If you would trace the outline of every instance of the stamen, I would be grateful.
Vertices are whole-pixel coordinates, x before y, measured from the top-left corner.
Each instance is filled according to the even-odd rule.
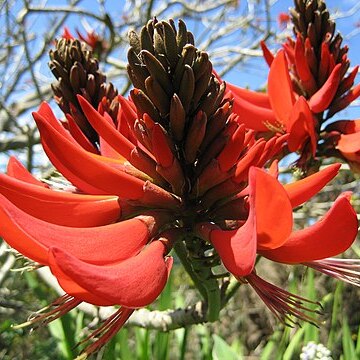
[[[284,134],[286,133],[286,129],[285,126],[281,122],[277,121],[273,124],[267,121],[263,123],[269,130],[275,133],[279,133]]]
[[[21,257],[28,260],[24,265],[24,266],[18,268],[10,269],[11,272],[21,272],[21,273],[34,271],[44,267],[44,265],[34,262],[20,255],[19,258]]]
[[[346,259],[330,258],[319,260],[309,262],[303,264],[325,274],[334,278],[356,286],[360,287],[360,260]]]
[[[87,359],[88,356],[97,351],[107,343],[121,328],[132,314],[135,309],[130,309],[122,307],[118,311],[113,314],[97,329],[79,343],[76,345],[78,346],[93,339],[99,335],[99,338],[95,342],[88,346],[83,350],[81,355],[74,360],[82,360]]]
[[[67,294],[65,294],[57,299],[49,305],[41,309],[34,313],[29,317],[28,321],[18,325],[13,326],[14,329],[18,329],[26,327],[31,325],[38,324],[38,327],[49,323],[64,315],[70,311],[81,303],[81,301]]]
[[[306,321],[318,327],[319,320],[306,314],[306,312],[321,314],[321,312],[313,309],[306,304],[321,306],[320,302],[314,302],[310,300],[291,293],[268,282],[259,277],[254,272],[239,281],[246,281],[250,284],[267,306],[273,313],[280,322],[287,326],[293,327],[295,325],[300,325],[297,320]]]

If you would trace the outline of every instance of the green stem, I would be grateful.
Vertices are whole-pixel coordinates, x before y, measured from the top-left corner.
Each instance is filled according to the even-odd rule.
[[[180,260],[186,271],[189,275],[196,287],[199,291],[204,299],[206,300],[207,298],[207,294],[206,290],[194,271],[192,266],[191,263],[188,258],[186,249],[182,241],[178,240],[174,245],[174,249],[177,255]]]
[[[214,279],[210,279],[203,283],[205,284],[207,295],[208,312],[207,310],[208,316],[208,321],[213,322],[218,320],[219,319],[219,315],[221,308],[221,296],[220,289],[218,285],[218,282]]]
[[[224,298],[223,302],[223,306],[225,306],[228,302],[235,294],[239,288],[241,284],[238,280],[231,282]]]
[[[201,266],[193,268],[194,267],[191,261],[189,261],[188,254],[186,247],[182,241],[178,241],[174,246],[175,251],[183,265],[186,270],[196,286],[203,297],[207,301],[208,311],[207,309],[208,317],[208,321],[212,322],[218,320],[221,307],[221,292],[218,283],[218,281],[214,278],[212,276],[211,268]]]
[[[185,327],[184,330],[183,338],[182,340],[180,356],[180,360],[185,360],[186,349],[187,345],[188,331],[188,327]]]

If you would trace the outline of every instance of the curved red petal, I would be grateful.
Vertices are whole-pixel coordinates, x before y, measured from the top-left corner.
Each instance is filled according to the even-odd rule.
[[[263,54],[263,56],[265,60],[269,67],[271,67],[271,65],[274,59],[274,56],[267,46],[265,42],[266,41],[261,41],[260,44]]]
[[[112,146],[119,154],[123,156],[129,161],[131,152],[136,146],[131,142],[106,121],[102,115],[90,104],[82,96],[78,95],[77,97],[82,109],[88,120],[93,127],[104,140]]]
[[[61,288],[68,294],[75,298],[97,306],[107,306],[116,305],[115,303],[102,298],[97,296],[85,289],[80,286],[61,271],[57,264],[54,260],[50,252],[49,259],[50,269],[52,273],[56,278]]]
[[[130,129],[133,129],[135,121],[137,117],[136,109],[132,101],[127,99],[121,95],[119,95],[118,98],[120,105],[121,110],[121,115],[123,115],[123,116],[122,120],[126,120],[126,121],[129,125]]]
[[[356,238],[358,226],[357,216],[346,195],[338,198],[334,203],[332,207],[322,219],[313,225],[305,229],[294,232],[289,238],[283,246],[273,250],[261,251],[260,254],[274,261],[286,263],[299,263],[322,259],[338,255],[349,248]]]
[[[245,127],[242,123],[230,138],[225,146],[221,152],[217,157],[221,171],[225,172],[231,169],[235,164],[244,148],[245,131]]]
[[[245,124],[246,127],[257,131],[269,131],[267,124],[276,124],[276,119],[274,113],[270,108],[258,106],[238,96],[234,95],[233,112],[234,113],[239,115],[241,123]]]
[[[239,183],[243,181],[247,177],[248,169],[255,164],[261,156],[266,145],[266,141],[263,139],[259,139],[253,146],[252,145],[246,154],[238,160],[235,170],[235,173],[232,179],[234,182]]]
[[[143,307],[154,301],[162,291],[166,283],[169,271],[172,265],[172,258],[164,259],[164,255],[166,248],[164,244],[160,241],[154,241],[136,256],[117,264],[111,265],[98,266],[81,261],[72,255],[57,248],[50,249],[50,267],[55,263],[61,271],[81,287],[97,296],[115,304],[131,308]]]
[[[311,97],[309,101],[309,105],[311,109],[314,113],[319,113],[327,109],[331,103],[335,95],[339,85],[341,78],[342,64],[337,64],[334,68],[326,81],[322,87]]]
[[[292,209],[290,201],[284,188],[278,180],[263,170],[253,167],[249,170],[249,185],[250,197],[256,197],[254,202],[256,221],[258,249],[272,249],[281,246],[286,240],[291,233],[293,224]],[[250,209],[252,205],[250,201]]]
[[[36,218],[26,213],[15,206],[3,196],[0,196],[0,216],[1,222],[0,229],[0,233],[4,240],[17,250],[35,261],[45,264],[47,263],[47,249],[53,246],[60,248],[87,262],[97,264],[112,263],[124,260],[138,253],[147,242],[151,234],[149,227],[145,221],[135,218],[113,224],[96,227],[84,228],[68,227],[49,223]],[[156,231],[155,225],[151,231]]]
[[[86,150],[93,153],[98,153],[97,149],[94,146],[85,135],[82,131],[79,126],[74,119],[70,114],[66,114],[66,117],[69,131],[72,136],[76,141],[79,144]]]
[[[16,157],[11,156],[9,159],[7,167],[7,175],[10,175],[9,176],[25,182],[31,184],[47,188],[48,186],[34,177],[22,164],[22,163],[15,158]]]
[[[231,93],[235,96],[245,100],[257,106],[271,109],[271,107],[269,99],[268,94],[261,92],[252,91],[248,89],[239,87],[232,84],[228,82],[226,82],[226,89],[231,91]]]
[[[156,159],[157,163],[166,168],[171,166],[174,161],[174,155],[169,145],[165,131],[160,124],[156,123],[155,124],[152,129],[152,137],[153,153]]]
[[[125,199],[139,199],[143,194],[143,189],[144,181],[120,171],[114,169],[101,162],[97,161],[93,154],[86,151],[78,145],[72,143],[47,124],[42,117],[34,113],[34,117],[37,123],[41,136],[43,147],[50,159],[58,170],[74,184],[84,191],[92,193],[100,193],[95,189],[99,189],[101,194],[113,194]]]
[[[353,133],[360,132],[360,119],[355,119],[357,120],[341,120],[330,123],[325,129],[326,132],[337,131],[343,134],[349,134]]]
[[[288,145],[290,151],[295,151],[299,150],[307,140],[310,137],[312,152],[314,156],[315,154],[317,143],[315,133],[315,123],[313,115],[309,107],[307,102],[304,97],[300,96],[294,105],[289,121],[287,125],[287,131],[289,132]]]
[[[218,229],[212,229],[205,225],[199,228],[199,234],[210,240],[220,257],[224,265],[234,276],[241,277],[245,276],[251,273],[255,264],[257,244],[257,234],[255,209],[253,205],[254,200],[251,196],[250,201],[250,210],[248,218],[243,226],[236,230],[226,231]]]
[[[117,160],[124,159],[118,152],[114,150],[112,146],[108,143],[100,136],[99,139],[99,146],[101,155],[103,156]]]
[[[270,102],[273,110],[278,121],[283,124],[286,125],[290,117],[293,106],[295,99],[293,91],[287,63],[284,50],[280,50],[274,59],[270,68],[268,79],[268,93]]]
[[[52,127],[62,135],[68,139],[70,141],[75,142],[75,141],[69,133],[62,125],[59,121],[55,116],[51,108],[47,102],[42,102],[37,112],[34,112],[33,115],[34,117],[34,114],[43,118],[48,124],[48,125]]]
[[[336,146],[336,148],[342,152],[342,153],[351,155],[356,153],[360,151],[360,132],[355,132],[357,133],[347,134],[342,134]]]
[[[274,177],[277,178],[278,178],[279,174],[279,167],[278,165],[279,161],[280,160],[276,159],[272,161],[268,169],[269,174]],[[289,197],[289,192],[288,195]],[[290,200],[291,202],[291,197]]]
[[[283,185],[289,197],[291,204],[293,208],[298,206],[302,204],[318,193],[323,187],[337,175],[340,168],[342,164],[332,164],[324,169],[305,178],[295,182],[289,184]]]
[[[98,226],[112,223],[119,219],[121,215],[121,208],[117,197],[111,196],[82,195],[53,190],[26,183],[3,174],[0,174],[0,194],[2,194],[14,204],[22,210],[31,215],[45,221],[61,225],[81,227]]]

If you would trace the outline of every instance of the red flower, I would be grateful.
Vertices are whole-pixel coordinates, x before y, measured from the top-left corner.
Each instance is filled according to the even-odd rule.
[[[288,68],[289,68],[284,51],[280,50],[273,60],[270,68],[268,80],[268,94],[258,93],[242,89],[232,85],[228,86],[234,96],[235,102],[234,107],[234,111],[239,114],[243,114],[245,123],[247,127],[258,131],[267,131],[271,130],[275,132],[286,133],[290,134],[288,142],[289,150],[294,151],[300,150],[308,143],[310,144],[311,152],[314,157],[316,151],[318,134],[315,132],[318,126],[315,114],[322,112],[329,106],[336,92],[340,80],[339,76],[340,66],[335,67],[329,78],[320,89],[307,100],[302,96],[297,96],[293,89]]]
[[[324,24],[321,28],[316,25],[329,14],[324,3],[310,4],[297,3],[291,13],[296,39],[288,38],[283,47],[275,57],[266,46],[265,43],[261,43],[265,59],[270,67],[267,94],[259,94],[230,85],[228,87],[234,96],[235,103],[234,108],[235,113],[242,114],[242,118],[247,127],[262,132],[271,132],[276,133],[289,134],[288,143],[288,152],[298,152],[300,156],[296,163],[304,172],[317,170],[319,159],[334,155],[353,163],[359,160],[353,155],[357,146],[355,136],[342,138],[340,143],[332,141],[334,147],[330,148],[329,134],[323,133],[324,123],[336,113],[345,108],[360,95],[360,85],[353,86],[358,69],[358,65],[346,76],[350,63],[347,57],[348,46],[341,47],[342,39],[340,34],[334,35],[335,25],[332,20],[324,20]],[[342,152],[337,146],[344,147],[344,142],[351,143],[352,149]]]
[[[280,29],[284,29],[286,28],[288,23],[290,22],[290,18],[289,14],[284,12],[280,12],[278,15],[277,19],[278,25]]]
[[[65,26],[63,29],[63,32],[61,36],[62,38],[70,40],[74,39],[74,38],[70,31],[68,27]]]
[[[93,51],[97,58],[102,55],[108,50],[109,44],[99,35],[93,30],[87,30],[84,36],[79,30],[76,30],[77,36],[78,34],[78,39],[87,44],[91,51]],[[75,38],[72,34],[67,26],[66,25],[63,29],[63,33],[62,33],[61,37],[68,40],[74,40]]]
[[[342,158],[347,161],[354,172],[360,173],[360,120],[342,120],[340,121],[336,121],[325,128],[326,136],[324,147],[324,151]]]
[[[264,171],[257,168],[251,168],[249,175],[248,199],[249,213],[247,220],[242,227],[229,231],[225,231],[212,224],[202,224],[198,228],[199,233],[213,244],[220,256],[226,268],[241,281],[250,283],[262,298],[267,291],[265,303],[284,323],[290,313],[301,319],[309,320],[308,315],[286,306],[287,310],[283,314],[286,299],[281,306],[275,302],[282,290],[266,282],[258,277],[255,270],[255,259],[258,254],[277,262],[292,264],[306,263],[315,268],[326,273],[320,263],[315,261],[323,260],[326,265],[327,258],[341,254],[350,247],[356,238],[358,221],[356,213],[349,203],[349,194],[345,194],[337,199],[332,208],[320,221],[305,229],[292,232],[292,208],[299,206],[318,191],[336,174],[340,166],[334,165],[319,173],[284,187],[272,176]],[[336,271],[327,271],[328,275],[335,275]],[[288,293],[289,299],[292,295]]]

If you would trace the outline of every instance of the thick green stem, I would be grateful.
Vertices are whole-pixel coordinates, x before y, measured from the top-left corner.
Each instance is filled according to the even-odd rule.
[[[182,264],[197,288],[205,300],[207,299],[207,293],[202,283],[194,271],[191,263],[188,258],[187,251],[182,241],[177,241],[174,245],[174,249],[176,253]]]
[[[221,294],[220,289],[216,280],[217,279],[208,279],[204,284],[206,288],[207,295],[208,313],[208,321],[213,322],[218,320],[219,319],[219,315],[221,308]]]
[[[175,251],[183,265],[186,270],[201,294],[207,302],[208,310],[208,321],[212,322],[218,320],[220,311],[222,306],[221,297],[221,293],[217,279],[214,278],[212,274],[211,267],[205,266],[200,260],[199,264],[189,260],[189,255],[186,247],[182,241],[178,241],[174,246]]]

